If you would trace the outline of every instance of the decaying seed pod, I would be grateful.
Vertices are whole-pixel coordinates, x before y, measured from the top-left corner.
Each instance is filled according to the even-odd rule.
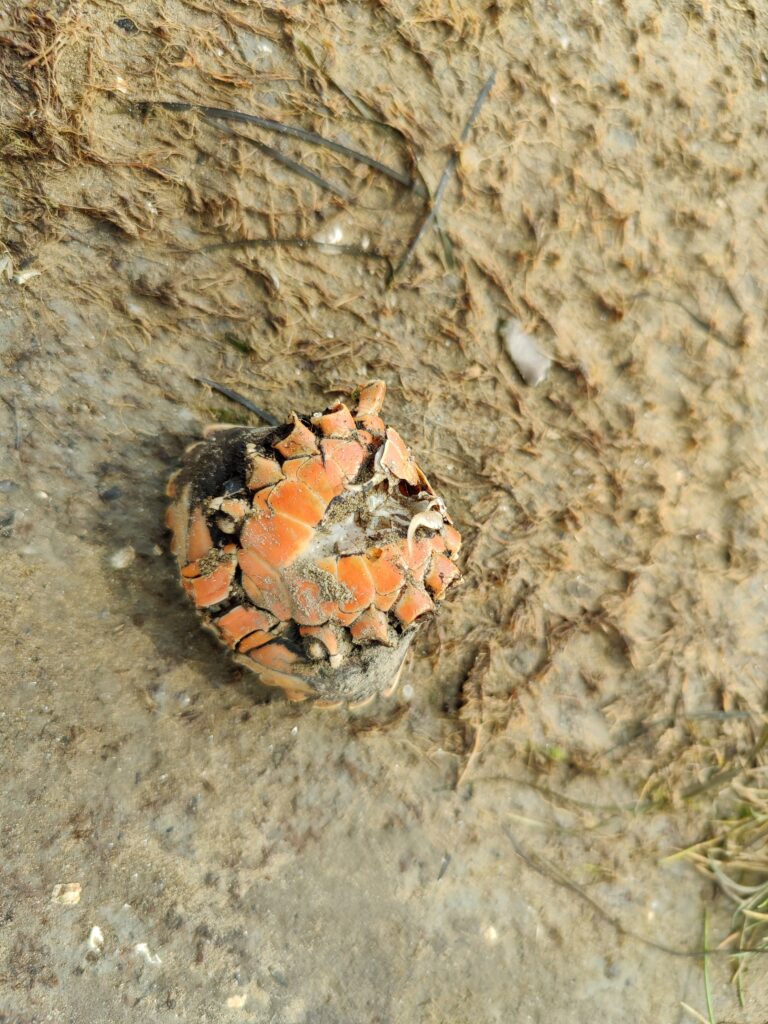
[[[204,440],[188,448],[181,468],[170,478],[167,520],[184,587],[207,625],[265,684],[281,687],[292,701],[312,698],[326,706],[342,703],[357,704],[394,689],[409,644],[417,628],[461,575],[455,563],[461,540],[442,502],[396,431],[386,426],[380,416],[386,388],[381,380],[361,387],[354,415],[341,401],[310,417],[293,416],[291,423],[276,427],[209,427]]]

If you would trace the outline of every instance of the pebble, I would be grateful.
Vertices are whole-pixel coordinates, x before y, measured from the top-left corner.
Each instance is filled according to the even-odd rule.
[[[115,20],[114,24],[128,34],[137,34],[140,30],[134,21],[127,17],[121,17]]]
[[[136,943],[134,947],[134,952],[138,955],[143,956],[147,963],[153,966],[159,966],[162,962],[161,958],[156,954],[152,954],[146,942]]]
[[[102,501],[109,503],[117,500],[121,498],[124,493],[120,487],[115,485],[99,492],[99,496]]]
[[[530,386],[537,386],[545,379],[552,365],[550,357],[541,351],[535,338],[524,331],[521,324],[515,320],[507,320],[500,325],[500,332],[506,351],[524,382]]]
[[[121,570],[129,567],[135,559],[136,554],[135,549],[131,546],[127,546],[116,551],[111,555],[109,560],[112,567],[116,569]]]
[[[0,512],[0,537],[8,538],[12,536],[14,524],[17,514],[14,510]]]
[[[81,898],[82,886],[78,881],[71,883],[60,883],[55,885],[52,891],[51,900],[62,905],[70,906],[78,904]]]

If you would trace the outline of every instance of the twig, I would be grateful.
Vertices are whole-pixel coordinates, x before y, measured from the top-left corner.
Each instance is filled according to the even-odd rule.
[[[709,1024],[709,1022],[697,1011],[692,1007],[685,1002],[681,1001],[680,1006],[695,1018],[695,1020],[699,1022],[699,1024]]]
[[[421,240],[435,221],[447,187],[453,176],[458,165],[458,147],[455,147],[444,169],[430,207],[414,237],[392,276],[396,277],[410,260]],[[459,138],[459,144],[464,143],[467,139],[484,103],[488,96],[495,81],[496,73],[494,69],[479,93]]]
[[[315,172],[308,169],[304,165],[269,145],[259,140],[235,131],[222,125],[221,130],[230,136],[244,141],[301,177],[332,193],[346,202],[350,202],[352,198],[349,193],[325,179]]]
[[[677,714],[673,713],[658,719],[632,722],[623,731],[623,737],[619,739],[610,747],[600,752],[600,757],[605,757],[622,747],[630,744],[646,735],[651,729],[662,726],[668,728],[676,723],[699,720],[714,720],[718,721],[739,720],[750,720],[760,717],[759,713],[742,710],[728,712],[724,711],[705,711]]]
[[[532,853],[524,849],[507,828],[503,826],[503,831],[511,843],[516,854],[532,869],[552,882],[569,890],[590,907],[622,936],[675,957],[688,958],[709,957],[721,955],[734,956],[729,951],[720,949],[704,949],[682,950],[647,938],[627,929],[619,919],[604,908],[577,884],[567,876],[554,864],[537,854]],[[768,953],[767,948],[747,951],[751,954]]]
[[[263,420],[270,426],[278,426],[280,421],[267,412],[256,405],[249,399],[236,391],[207,378],[195,377],[194,379],[198,382],[208,386],[241,405],[245,408],[259,416]]]
[[[393,168],[360,151],[310,131],[294,126],[283,124],[273,119],[238,111],[183,102],[141,100],[136,102],[140,104],[158,106],[164,109],[178,111],[197,110],[212,119],[229,120],[252,125],[282,135],[295,138],[349,157],[394,180],[408,188],[413,188],[415,183],[408,175]]]
[[[4,396],[0,396],[10,410],[12,414],[14,426],[14,449],[18,451],[21,447],[22,441],[22,435],[20,422],[18,412],[16,397],[14,396],[9,399]]]
[[[414,168],[414,174],[418,175],[422,180],[397,172],[394,179],[408,185],[415,194],[423,198],[429,198],[429,191],[415,162],[410,147],[410,140],[404,131],[387,121],[381,111],[346,89],[314,56],[309,46],[301,40],[294,40],[295,45],[306,56],[315,72],[323,76],[352,106],[362,119],[397,136],[398,140],[404,144]],[[376,163],[375,169],[392,176],[392,168]]]

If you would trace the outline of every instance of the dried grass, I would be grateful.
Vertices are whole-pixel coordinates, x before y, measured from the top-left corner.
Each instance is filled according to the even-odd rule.
[[[762,749],[754,764],[729,782],[720,792],[718,802],[726,807],[725,812],[709,824],[710,835],[677,855],[692,862],[702,874],[713,882],[733,906],[732,930],[720,943],[718,948],[732,950],[734,958],[734,980],[741,990],[751,953],[768,952],[768,755]]]

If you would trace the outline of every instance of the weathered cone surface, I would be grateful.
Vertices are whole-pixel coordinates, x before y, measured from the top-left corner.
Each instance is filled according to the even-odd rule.
[[[291,423],[270,428],[214,427],[185,453],[183,465],[170,479],[167,520],[184,587],[206,623],[265,684],[281,687],[294,701],[310,697],[327,704],[362,702],[393,687],[414,631],[461,576],[455,562],[461,540],[442,503],[401,438],[380,416],[386,385],[376,380],[361,388],[354,415],[342,402],[310,417],[293,416]]]

